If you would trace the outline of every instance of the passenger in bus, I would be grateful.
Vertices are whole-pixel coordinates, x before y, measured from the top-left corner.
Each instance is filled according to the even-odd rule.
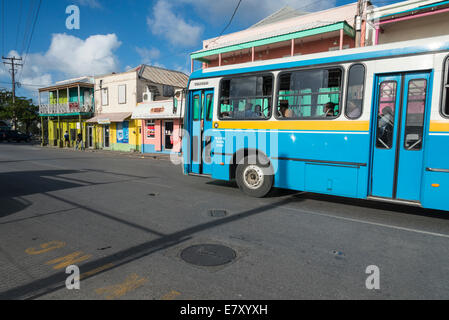
[[[260,105],[256,105],[254,109],[254,111],[257,117],[259,118],[263,117],[262,111],[262,107]]]
[[[361,108],[358,107],[353,101],[349,100],[347,105],[347,109],[346,114],[350,119],[355,119],[360,117],[361,115]]]
[[[324,110],[324,116],[327,117],[334,117],[336,115],[335,112],[335,108],[336,104],[331,102],[329,102],[325,105]]]
[[[282,118],[293,118],[293,112],[290,108],[289,110],[289,105],[288,100],[281,100],[280,103],[279,110],[281,119]]]
[[[382,141],[388,145],[391,145],[393,134],[394,118],[392,109],[388,106],[387,106],[382,109],[380,117],[378,124],[378,136]]]
[[[245,114],[244,112],[245,119],[252,119],[257,118],[257,114],[253,111],[253,104],[249,103],[246,103],[245,108]]]

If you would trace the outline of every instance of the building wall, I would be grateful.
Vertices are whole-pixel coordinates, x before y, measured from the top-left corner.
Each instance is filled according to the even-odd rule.
[[[165,120],[154,120],[155,124],[155,138],[148,138],[146,130],[146,120],[141,120],[142,132],[142,144],[141,153],[157,153],[162,152],[167,153],[176,152],[181,152],[181,147],[182,145],[180,136],[182,127],[182,120],[178,119],[169,119]],[[165,121],[169,121],[173,122],[173,147],[170,151],[164,148],[165,140]]]
[[[331,37],[331,38],[307,42],[303,44],[295,43],[294,54],[299,55],[309,54],[339,49],[340,44],[340,40],[339,36]],[[287,45],[277,48],[269,49],[265,49],[256,48],[255,53],[255,61],[281,58],[291,56],[291,44],[285,44]],[[222,58],[222,66],[250,62],[252,59],[252,55],[251,51],[243,54],[236,53],[234,56]],[[343,44],[344,48],[351,48],[355,47],[355,40],[345,34]],[[219,66],[219,60],[216,59],[207,64],[207,67],[215,67]],[[302,40],[307,41],[307,37]]]
[[[141,147],[140,146],[140,133],[139,135],[140,127],[140,120],[130,120],[128,128],[128,143],[119,143],[117,140],[117,130],[118,124],[113,122],[110,126],[110,145],[111,145],[110,149],[114,151],[131,152],[140,151]]]
[[[95,94],[95,103],[98,114],[105,113],[133,112],[133,111],[137,104],[137,98],[138,94],[137,85],[137,71],[129,72],[111,75],[96,77],[95,82],[96,89]],[[119,85],[126,85],[126,104],[118,104],[118,91]],[[102,97],[102,93],[99,89],[101,79],[102,81],[102,88],[108,88],[108,104],[103,107]]]
[[[449,34],[449,11],[444,13],[403,21],[382,25],[384,32],[379,34],[379,40],[378,44],[382,44],[408,40],[412,40],[430,37],[445,35]]]

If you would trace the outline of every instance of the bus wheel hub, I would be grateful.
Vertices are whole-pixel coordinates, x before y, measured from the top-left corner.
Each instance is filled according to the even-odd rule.
[[[262,171],[260,167],[254,165],[250,165],[245,169],[244,174],[244,181],[247,187],[252,189],[256,189],[260,187],[263,183],[264,179],[264,176]]]

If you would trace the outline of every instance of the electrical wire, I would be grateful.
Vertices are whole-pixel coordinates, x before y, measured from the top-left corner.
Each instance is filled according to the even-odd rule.
[[[36,13],[34,21],[31,32],[30,38],[28,44],[28,45],[25,56],[24,55],[24,60],[22,68],[20,74],[18,78],[20,79],[21,75],[22,77],[24,67],[25,67],[29,52],[31,46],[32,40],[34,33],[37,21],[38,21],[39,14],[42,2],[42,0],[39,0],[39,2]]]

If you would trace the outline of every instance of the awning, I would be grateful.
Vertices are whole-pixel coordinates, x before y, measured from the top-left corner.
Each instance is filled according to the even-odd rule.
[[[140,119],[144,120],[151,119],[171,119],[182,118],[184,114],[185,104],[179,104],[175,109],[173,106],[173,100],[167,100],[163,101],[158,101],[146,103],[142,103],[137,106],[132,115],[132,119]]]
[[[122,122],[124,121],[132,115],[132,113],[103,113],[105,114],[100,114],[86,121],[88,123],[108,124],[113,123]]]

